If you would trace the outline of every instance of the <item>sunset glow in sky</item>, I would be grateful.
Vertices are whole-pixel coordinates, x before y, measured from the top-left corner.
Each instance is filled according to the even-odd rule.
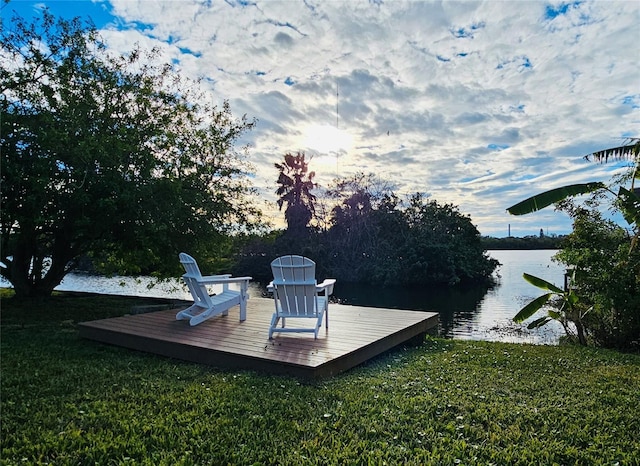
[[[46,6],[56,15],[91,17],[110,49],[125,54],[137,42],[144,48],[160,47],[160,61],[173,63],[180,74],[202,79],[216,104],[228,100],[235,115],[258,119],[257,125],[242,142],[250,145],[249,158],[256,168],[255,184],[266,202],[264,210],[276,225],[284,221],[275,204],[277,171],[273,166],[287,152],[306,151],[318,182],[325,185],[338,174],[343,176],[358,172],[373,173],[396,185],[401,196],[421,191],[442,203],[456,203],[484,235],[505,236],[509,225],[514,236],[537,234],[541,228],[550,234],[570,232],[570,219],[550,209],[523,217],[510,217],[505,208],[533,194],[566,184],[590,181],[608,181],[621,165],[588,163],[581,157],[593,151],[621,144],[625,137],[640,136],[640,76],[638,72],[640,7],[639,1],[493,1],[477,2],[273,0],[180,1],[122,0],[49,1],[13,0],[2,7],[3,28],[7,26],[14,10],[23,16],[37,15]]]

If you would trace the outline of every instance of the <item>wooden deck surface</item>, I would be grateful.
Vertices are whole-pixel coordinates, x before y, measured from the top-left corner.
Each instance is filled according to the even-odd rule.
[[[251,298],[248,303],[246,321],[239,323],[239,306],[232,308],[227,316],[215,317],[193,328],[187,321],[175,321],[175,315],[179,309],[140,314],[80,323],[80,335],[85,338],[169,357],[226,368],[248,369],[307,378],[327,377],[349,369],[413,338],[422,338],[426,332],[438,327],[438,313],[329,304],[329,330],[322,326],[317,340],[309,333],[275,334],[273,340],[268,340],[268,329],[273,309],[273,300],[263,298]],[[295,319],[288,319],[287,327],[295,326]]]

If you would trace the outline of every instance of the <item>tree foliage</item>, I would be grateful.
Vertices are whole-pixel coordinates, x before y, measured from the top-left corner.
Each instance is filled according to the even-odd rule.
[[[395,194],[393,185],[372,174],[358,173],[350,177],[339,179],[327,190],[325,196],[334,203],[327,229],[314,229],[301,241],[294,241],[290,235],[283,235],[280,239],[260,244],[254,242],[246,249],[237,273],[251,272],[252,276],[267,280],[271,276],[267,264],[275,257],[285,254],[303,254],[316,261],[318,276],[337,278],[341,282],[387,284],[406,286],[433,284],[452,285],[463,283],[488,281],[498,262],[487,257],[480,241],[479,233],[468,217],[461,214],[455,206],[449,204],[443,205],[416,194],[406,204]]]
[[[220,108],[199,104],[203,97],[195,84],[179,78],[170,66],[152,66],[155,57],[136,48],[127,56],[115,57],[108,54],[95,29],[77,18],[70,21],[57,19],[46,11],[30,25],[16,15],[8,25],[3,21],[0,40],[2,64],[0,78],[2,122],[2,244],[3,276],[12,283],[18,296],[48,295],[84,254],[92,256],[97,266],[106,272],[163,274],[177,270],[177,253],[185,248],[195,254],[214,251],[234,228],[250,228],[258,217],[247,196],[251,193],[245,175],[249,169],[242,150],[235,149],[235,142],[255,123],[232,117],[227,102]]]
[[[571,291],[576,293],[580,300],[576,305],[579,313],[575,315],[578,328],[584,327],[586,335],[584,343],[590,342],[599,346],[618,348],[640,347],[640,249],[631,246],[633,236],[624,228],[611,221],[604,219],[599,210],[576,205],[565,200],[559,207],[570,215],[573,221],[573,231],[564,240],[562,249],[555,258],[572,270]]]

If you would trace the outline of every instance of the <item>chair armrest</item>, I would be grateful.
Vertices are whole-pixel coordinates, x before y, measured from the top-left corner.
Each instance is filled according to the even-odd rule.
[[[198,282],[205,284],[215,284],[234,283],[249,282],[253,277],[232,277],[228,274],[226,275],[204,276],[199,279],[198,278]]]
[[[319,292],[326,291],[327,296],[331,295],[333,293],[333,289],[335,282],[336,284],[336,279],[325,279],[324,281],[316,286],[316,291]]]
[[[231,276],[231,274],[219,274],[219,275],[199,276],[194,277],[195,279],[196,277],[198,281],[203,281],[212,282],[216,280],[228,278],[232,277]]]

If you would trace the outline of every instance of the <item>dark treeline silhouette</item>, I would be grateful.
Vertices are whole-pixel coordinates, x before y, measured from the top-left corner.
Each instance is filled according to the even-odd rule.
[[[487,256],[478,231],[467,216],[461,214],[456,206],[435,201],[416,193],[404,202],[395,194],[391,185],[373,175],[356,174],[349,178],[338,179],[321,195],[311,194],[311,190],[319,187],[312,181],[314,173],[309,171],[303,152],[296,155],[286,154],[284,163],[274,165],[279,170],[278,205],[284,209],[288,229],[250,238],[238,256],[234,273],[249,274],[259,281],[267,281],[271,278],[270,263],[275,257],[287,254],[304,255],[316,261],[318,278],[329,277],[336,278],[342,282],[392,284],[406,286],[430,284],[454,285],[461,283],[480,283],[489,282],[498,262]]]

